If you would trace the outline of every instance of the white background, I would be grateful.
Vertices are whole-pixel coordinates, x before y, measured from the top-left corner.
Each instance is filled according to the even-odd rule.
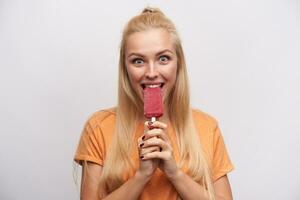
[[[300,200],[300,131],[299,127],[300,101],[299,89],[300,81],[300,47],[299,0],[275,0],[187,1],[108,1],[58,0],[54,1],[30,0],[0,0],[0,126],[0,200],[79,199],[79,193],[73,179],[73,157],[85,120],[95,111],[116,105],[118,52],[122,28],[131,17],[140,13],[143,8],[148,5],[160,7],[176,24],[182,39],[187,61],[190,78],[193,105],[218,119],[229,152],[236,169],[229,175],[235,199],[242,200],[283,200]]]

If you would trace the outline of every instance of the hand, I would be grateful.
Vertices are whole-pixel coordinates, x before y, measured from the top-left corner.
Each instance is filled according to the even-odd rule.
[[[179,171],[179,169],[173,156],[173,149],[170,141],[166,133],[167,131],[167,125],[161,122],[157,121],[156,121],[148,128],[151,130],[146,131],[145,134],[143,148],[153,148],[153,151],[144,152],[143,157],[144,155],[143,160],[147,161],[152,160],[160,159],[159,166],[160,169],[165,173],[168,178],[171,178],[177,175]],[[157,149],[158,147],[159,151]]]
[[[144,135],[139,138],[138,139],[138,143],[140,160],[140,164],[138,172],[139,173],[143,176],[147,178],[151,178],[151,177],[155,171],[159,164],[159,160],[157,159],[151,159],[147,160],[143,159],[146,154],[157,151],[160,151],[160,148],[156,146],[151,146],[145,147],[144,144],[145,133],[148,132],[150,127],[148,122],[145,122],[144,131]]]

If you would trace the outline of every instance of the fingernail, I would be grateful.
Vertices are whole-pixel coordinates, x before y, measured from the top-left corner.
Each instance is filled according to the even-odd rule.
[[[140,156],[141,159],[145,158],[143,157],[145,156]]]
[[[141,147],[145,144],[143,143],[141,143],[140,146]]]
[[[143,141],[145,138],[145,136],[143,136],[142,139]]]
[[[149,121],[148,124],[150,126],[154,123],[151,121]]]

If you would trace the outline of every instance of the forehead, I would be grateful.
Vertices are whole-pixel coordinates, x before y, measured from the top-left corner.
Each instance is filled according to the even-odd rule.
[[[175,52],[173,41],[170,33],[163,29],[151,29],[146,31],[138,32],[134,33],[130,35],[129,36],[126,41],[126,54],[136,53],[147,54],[158,52],[165,49],[168,49],[174,52]]]

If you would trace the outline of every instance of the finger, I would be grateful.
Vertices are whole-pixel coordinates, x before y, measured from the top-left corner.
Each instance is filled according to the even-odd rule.
[[[145,130],[146,128],[150,130],[155,128],[159,128],[165,130],[167,129],[167,124],[164,123],[159,121],[152,122],[150,121],[146,121],[144,125],[145,126]]]
[[[164,131],[165,130],[159,129],[152,129],[154,130],[150,130],[146,132],[145,132],[144,136],[142,138],[143,141],[150,139],[148,138],[156,137],[160,138],[165,141],[168,142],[169,142],[169,139],[167,135]]]
[[[142,136],[138,138],[137,144],[139,151],[141,149],[142,145],[144,142],[142,138]]]
[[[160,147],[156,146],[151,146],[153,147],[141,148],[141,149],[140,155],[145,155],[145,154],[157,151],[160,151]]]
[[[147,130],[151,130],[151,125],[152,127],[153,123],[152,121],[145,121],[144,125],[144,129]]]
[[[143,136],[139,137],[137,141],[139,145],[142,141],[143,143],[142,137]]]
[[[165,130],[167,129],[167,124],[164,123],[160,121],[156,121],[152,123],[154,124],[151,125],[151,127],[158,128]]]
[[[170,153],[166,152],[153,151],[155,152],[150,152],[145,154],[142,156],[142,160],[158,159],[167,160],[173,159],[172,158],[172,157]]]
[[[149,147],[156,146],[160,147],[162,150],[172,150],[172,148],[170,144],[161,139],[156,137],[153,137],[149,139],[145,141],[143,141],[145,142],[141,144],[143,148]]]

